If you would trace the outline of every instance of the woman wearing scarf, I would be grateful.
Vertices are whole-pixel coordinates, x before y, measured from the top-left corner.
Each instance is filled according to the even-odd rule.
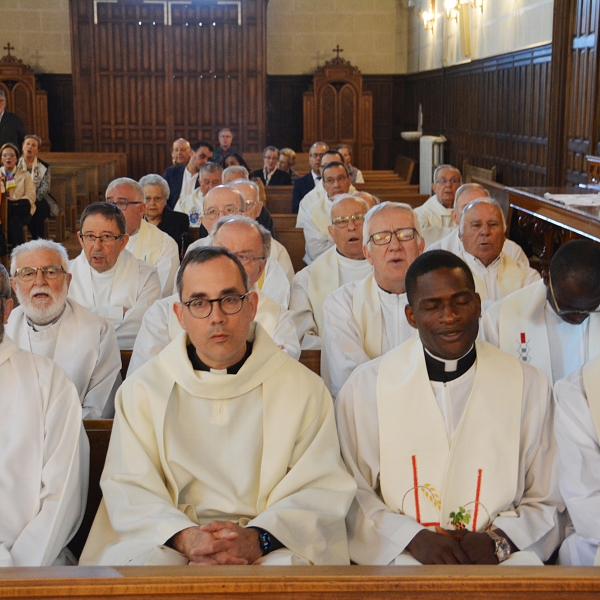
[[[23,153],[17,164],[18,167],[29,172],[33,179],[36,191],[36,210],[30,221],[28,226],[31,234],[34,239],[45,238],[45,223],[49,216],[58,216],[59,208],[55,201],[50,195],[50,166],[37,156],[42,142],[40,137],[34,134],[30,134],[25,136],[22,148]]]
[[[18,167],[17,162],[19,155],[19,149],[11,143],[6,143],[0,149],[0,158],[2,165],[0,169],[0,189],[8,196],[8,243],[14,247],[24,242],[23,229],[30,221],[36,209],[35,205],[36,193],[33,179],[27,171]]]

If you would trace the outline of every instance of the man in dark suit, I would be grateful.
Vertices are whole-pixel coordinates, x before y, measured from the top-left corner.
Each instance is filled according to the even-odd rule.
[[[0,147],[8,142],[12,143],[21,149],[26,133],[25,125],[19,116],[6,110],[7,102],[5,92],[0,89]]]
[[[297,179],[294,183],[292,209],[293,214],[298,214],[300,202],[304,197],[308,193],[315,187],[316,180],[320,179],[321,174],[320,170],[321,158],[328,149],[328,145],[323,142],[316,142],[310,147],[309,154],[309,162],[312,170],[307,174]]]
[[[263,157],[264,165],[263,169],[259,169],[251,173],[251,178],[260,178],[265,186],[272,185],[292,185],[291,175],[277,168],[279,157],[279,152],[277,148],[273,146],[267,146],[263,151]]]
[[[213,157],[213,148],[208,142],[200,141],[195,143],[191,146],[193,153],[186,165],[177,165],[167,168],[163,176],[170,188],[170,194],[167,203],[169,207],[174,208],[179,198],[190,194],[199,187],[199,183],[198,174],[201,167]]]

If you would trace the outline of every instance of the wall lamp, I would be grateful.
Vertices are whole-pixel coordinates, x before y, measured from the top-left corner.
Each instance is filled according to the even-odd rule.
[[[448,20],[454,20],[458,22],[459,9],[458,8],[459,5],[458,0],[445,0],[444,7],[445,5],[446,16]]]

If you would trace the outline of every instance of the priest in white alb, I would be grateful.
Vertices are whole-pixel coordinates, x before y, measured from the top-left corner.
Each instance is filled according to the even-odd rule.
[[[455,226],[452,216],[452,211],[456,192],[462,181],[462,177],[460,171],[451,165],[445,164],[437,167],[434,172],[432,187],[433,195],[423,204],[415,209],[426,244],[426,247],[448,235]]]
[[[355,196],[339,195],[331,206],[330,224],[328,230],[334,242],[334,246],[317,258],[317,260],[297,273],[292,281],[290,307],[294,314],[294,321],[302,349],[321,350],[324,323],[323,304],[328,295],[347,283],[360,280],[372,273],[373,267],[366,259],[363,252],[362,233],[364,218],[369,209],[367,202]]]
[[[343,457],[359,488],[347,518],[351,560],[359,564],[519,564],[541,565],[549,559],[561,541],[561,515],[565,510],[558,490],[556,446],[553,434],[553,408],[550,382],[544,373],[477,339],[481,304],[471,272],[460,257],[442,250],[425,253],[414,261],[405,277],[408,300],[406,319],[420,334],[378,359],[357,368],[337,397],[336,414]]]
[[[295,359],[300,358],[300,344],[294,324],[292,312],[282,307],[257,288],[257,282],[262,275],[270,249],[271,235],[265,228],[243,215],[235,215],[230,217],[221,217],[217,222],[213,231],[213,245],[225,248],[231,252],[240,260],[247,274],[251,290],[258,294],[258,302],[256,320],[282,350]],[[168,298],[157,301],[145,314],[134,347],[127,374],[132,373],[155,356],[182,332],[182,328],[173,309],[174,304],[179,301],[178,295],[174,294]]]
[[[63,246],[50,240],[37,239],[18,246],[13,250],[11,258],[11,284],[20,305],[12,311],[5,331],[20,348],[53,359],[65,372],[76,387],[83,409],[83,419],[112,418],[114,410],[114,395],[121,382],[121,359],[114,327],[106,320],[67,297],[71,277],[67,252]]]
[[[519,290],[493,305],[484,313],[481,325],[484,339],[503,350],[544,371],[551,381],[555,382],[565,377],[600,354],[600,285],[600,248],[597,243],[590,240],[572,240],[558,249],[543,280]]]
[[[83,250],[79,256],[71,262],[72,279],[69,289],[69,297],[98,315],[107,319],[114,325],[120,350],[131,350],[140,327],[144,313],[152,304],[162,296],[160,283],[156,268],[144,261],[137,258],[125,249],[128,241],[125,218],[121,210],[111,203],[98,202],[88,205],[82,213],[78,238]]]
[[[541,280],[539,273],[526,264],[514,260],[504,250],[506,223],[503,211],[496,201],[491,198],[478,198],[470,203],[464,208],[460,219],[459,232],[462,248],[458,255],[467,263],[473,274],[477,291],[482,301],[484,311],[493,303],[524,287]]]
[[[279,349],[262,327],[254,322],[258,294],[250,291],[246,272],[236,257],[223,248],[209,247],[190,251],[184,259],[177,280],[181,303],[174,304],[183,332],[157,356],[126,380],[117,394],[115,422],[101,483],[103,499],[79,564],[91,565],[181,564],[202,565],[235,564],[349,564],[344,518],[357,488],[341,462],[331,399],[321,379]]]
[[[146,212],[143,187],[137,182],[125,177],[114,180],[110,183],[106,191],[106,201],[120,208],[125,216],[126,224],[126,232],[129,237],[126,249],[139,259],[147,262],[156,268],[160,282],[163,297],[170,295],[173,288],[176,274],[179,267],[179,252],[178,245],[172,237],[146,221],[143,217]]]
[[[0,264],[0,380],[2,387],[0,406],[2,417],[0,424],[0,486],[0,567],[13,567],[63,565],[74,565],[74,558],[66,546],[76,532],[83,517],[86,502],[89,465],[89,445],[81,423],[82,411],[77,391],[60,367],[49,358],[21,350],[3,331],[13,306],[8,274]]]
[[[386,353],[417,333],[408,324],[404,315],[406,300],[404,281],[408,267],[423,251],[424,242],[421,236],[417,219],[410,205],[393,202],[384,202],[369,210],[365,218],[363,228],[363,251],[374,271],[364,279],[346,284],[328,295],[323,305],[324,326],[321,359],[321,374],[334,398],[356,367]]]
[[[555,383],[555,432],[558,448],[560,490],[571,520],[571,525],[567,527],[566,538],[560,548],[558,564],[569,566],[600,566],[600,356]]]
[[[480,198],[489,198],[490,194],[482,185],[475,183],[467,183],[461,185],[456,192],[451,216],[455,227],[443,238],[433,243],[426,246],[426,251],[442,249],[458,254],[464,251],[460,237],[459,232],[460,217],[464,208],[473,201]],[[518,244],[509,239],[505,239],[502,251],[515,261],[521,264],[525,267],[529,267],[529,261],[526,255]]]

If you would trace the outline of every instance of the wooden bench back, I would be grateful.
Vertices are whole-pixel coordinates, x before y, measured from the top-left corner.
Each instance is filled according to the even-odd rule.
[[[295,227],[284,228],[276,225],[275,228],[275,237],[287,250],[290,256],[295,272],[302,270],[306,266],[302,259],[305,253],[305,240],[303,230]]]
[[[469,164],[468,160],[464,160],[463,163],[462,173],[463,183],[468,183],[472,182],[474,177],[485,180],[492,181],[496,181],[496,166],[494,166],[490,169],[486,169],[481,167],[477,167]]]
[[[398,155],[396,159],[395,169],[394,169],[402,181],[410,184],[412,177],[416,162],[412,159],[406,156]]]

